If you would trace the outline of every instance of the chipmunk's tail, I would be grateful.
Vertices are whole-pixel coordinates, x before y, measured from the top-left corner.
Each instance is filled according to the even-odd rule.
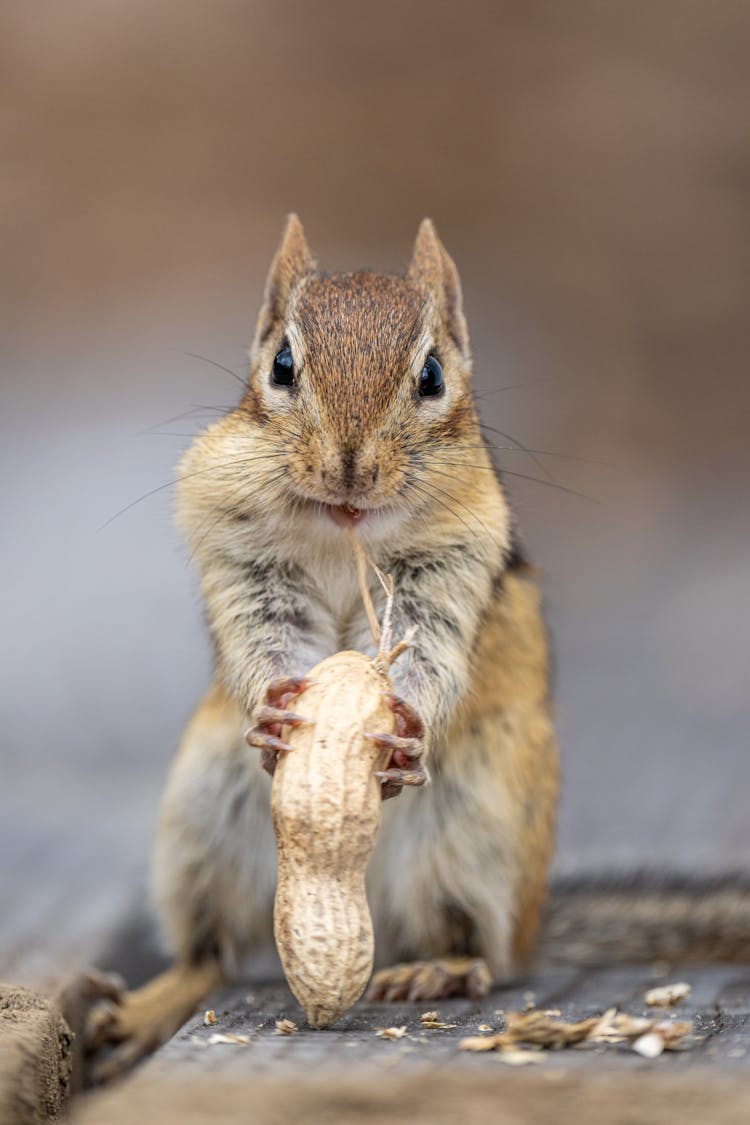
[[[604,876],[568,878],[553,882],[538,946],[538,955],[543,962],[586,966],[641,961],[717,961],[750,963],[750,876],[737,874],[714,877],[684,877],[635,872],[627,876]]]

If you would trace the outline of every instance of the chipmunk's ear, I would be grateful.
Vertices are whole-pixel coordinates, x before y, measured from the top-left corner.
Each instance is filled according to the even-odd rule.
[[[263,304],[259,315],[253,348],[254,352],[264,341],[276,322],[283,314],[291,292],[298,282],[314,270],[315,264],[309,249],[301,222],[295,213],[290,213],[287,218],[280,245],[274,258],[267,278]]]
[[[469,353],[468,331],[463,311],[461,284],[456,266],[440,240],[431,219],[424,218],[419,228],[408,273],[409,278],[422,286],[431,296],[461,354],[468,359]]]

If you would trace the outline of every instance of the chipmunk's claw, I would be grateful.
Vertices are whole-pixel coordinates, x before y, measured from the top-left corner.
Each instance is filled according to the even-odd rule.
[[[420,762],[415,769],[405,769],[393,767],[382,771],[376,771],[376,776],[386,782],[394,784],[400,787],[405,785],[414,786],[420,786],[429,781],[429,775]]]
[[[246,732],[245,738],[249,745],[261,749],[261,765],[272,777],[275,770],[279,753],[291,750],[291,746],[280,737],[283,726],[288,726],[293,729],[310,724],[310,720],[294,712],[287,710],[290,701],[301,694],[314,682],[309,679],[288,677],[273,681],[267,688],[264,703],[260,704],[254,713],[255,726]]]
[[[257,727],[270,729],[274,725],[282,726],[287,725],[293,728],[311,724],[310,720],[294,712],[280,708],[262,704],[254,713],[254,717]]]
[[[279,752],[292,750],[292,747],[281,739],[258,728],[254,728],[247,731],[245,737],[248,745],[261,749],[261,766],[273,777],[277,763]]]
[[[292,699],[300,695],[316,681],[306,677],[281,677],[270,682],[265,692],[265,705],[277,708],[286,709]]]
[[[420,759],[424,751],[424,725],[416,711],[404,699],[388,691],[386,700],[395,717],[396,733],[384,733],[366,732],[364,736],[380,747],[392,751],[386,769],[375,773],[383,782],[381,793],[383,800],[399,795],[404,785],[419,786],[429,782],[429,774]]]
[[[394,754],[398,751],[401,755],[410,758],[416,758],[421,756],[423,752],[423,744],[421,739],[415,738],[410,738],[392,734],[383,733],[365,732],[365,736],[383,749],[390,749]]]
[[[424,725],[418,713],[405,699],[389,691],[385,697],[388,705],[396,717],[397,729],[396,733],[401,736],[413,737],[421,740],[424,736]]]

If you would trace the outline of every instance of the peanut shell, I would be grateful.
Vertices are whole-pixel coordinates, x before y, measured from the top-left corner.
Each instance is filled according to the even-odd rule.
[[[367,655],[346,650],[324,660],[307,674],[313,683],[293,705],[312,725],[283,730],[283,738],[293,749],[280,753],[272,784],[272,810],[278,850],[278,878],[274,914],[275,939],[287,981],[313,1027],[324,1028],[338,1020],[362,995],[372,971],[374,950],[373,928],[365,893],[365,871],[379,829],[381,813],[381,782],[374,774],[387,765],[389,754],[364,736],[364,732],[395,733],[395,719],[385,697],[391,689],[389,678]]]

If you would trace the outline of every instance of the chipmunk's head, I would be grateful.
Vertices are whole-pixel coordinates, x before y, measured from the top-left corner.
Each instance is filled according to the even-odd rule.
[[[252,351],[249,387],[241,409],[250,416],[276,451],[276,471],[284,474],[290,497],[342,526],[357,524],[381,512],[420,505],[418,498],[435,452],[476,434],[476,417],[469,387],[470,355],[458,273],[428,219],[420,226],[409,271],[404,277],[369,273],[327,275],[316,270],[298,217],[291,215],[270,272]]]

